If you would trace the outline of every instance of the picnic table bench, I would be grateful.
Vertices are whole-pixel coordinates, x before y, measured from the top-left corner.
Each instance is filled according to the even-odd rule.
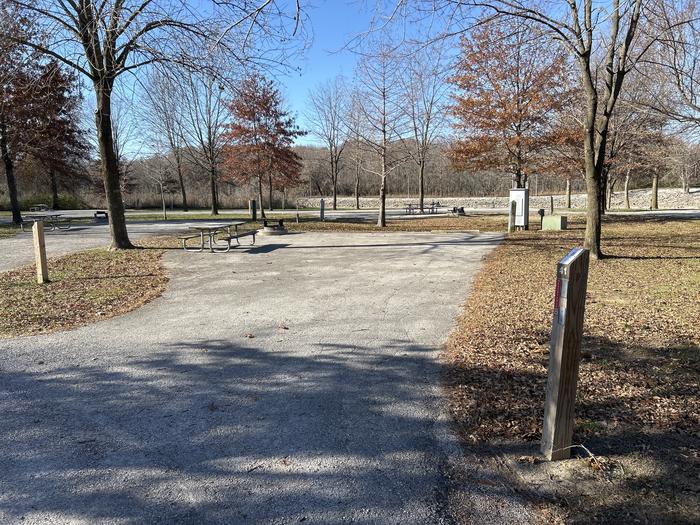
[[[210,252],[229,252],[231,248],[231,242],[235,240],[237,245],[240,245],[240,238],[251,236],[252,240],[251,245],[255,245],[255,237],[258,231],[254,230],[238,233],[238,226],[245,224],[244,220],[223,224],[213,224],[191,225],[187,228],[197,232],[179,235],[178,238],[182,242],[182,246],[185,251],[198,252],[202,252],[207,245]],[[193,247],[187,245],[187,241],[198,237],[200,240],[199,246]],[[218,234],[224,233],[223,237]]]

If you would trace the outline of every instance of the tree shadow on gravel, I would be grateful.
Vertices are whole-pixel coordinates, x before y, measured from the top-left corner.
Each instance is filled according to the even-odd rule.
[[[444,474],[451,444],[440,442],[437,417],[443,400],[439,387],[441,367],[434,358],[434,349],[395,340],[382,350],[359,346],[318,345],[310,355],[256,348],[254,341],[244,347],[220,340],[202,340],[173,344],[165,351],[147,355],[127,348],[118,358],[97,352],[92,360],[77,355],[73,363],[53,368],[50,358],[27,366],[24,370],[0,370],[0,447],[0,521],[78,520],[91,523],[121,520],[142,523],[346,523],[451,523],[447,515],[448,488]],[[513,498],[508,480],[497,478],[487,487],[492,495]]]

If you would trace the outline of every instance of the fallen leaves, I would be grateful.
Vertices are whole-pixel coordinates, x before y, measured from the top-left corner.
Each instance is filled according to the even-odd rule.
[[[110,251],[103,249],[95,249],[50,259],[48,263],[50,282],[42,285],[36,284],[34,265],[0,273],[0,338],[35,334],[67,329],[126,313],[139,307],[157,297],[164,291],[168,280],[160,260],[162,250],[136,250]]]

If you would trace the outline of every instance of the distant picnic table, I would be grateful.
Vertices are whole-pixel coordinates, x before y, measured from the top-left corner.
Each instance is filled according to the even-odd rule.
[[[39,221],[47,223],[51,231],[58,229],[61,230],[68,230],[71,226],[71,218],[58,213],[38,213],[36,214],[28,214],[24,215],[20,224],[20,227],[23,232],[25,231],[25,224],[28,222],[34,223]]]
[[[424,203],[423,210],[424,213],[433,214],[437,213],[438,209],[441,205],[439,201],[433,201],[430,203]],[[421,212],[419,204],[415,203],[408,203],[405,208],[405,212],[409,215]]]
[[[252,236],[252,244],[255,244],[255,236],[257,232],[255,230],[239,233],[238,227],[246,223],[243,221],[236,221],[228,223],[217,223],[190,225],[188,229],[198,233],[186,234],[177,237],[182,241],[182,246],[185,251],[196,252],[203,252],[207,247],[210,253],[219,252],[228,252],[231,248],[231,242],[235,240],[237,245],[240,245],[239,239],[248,236]],[[200,240],[199,244],[194,247],[187,245],[187,241],[196,238]],[[220,234],[224,234],[223,238]]]

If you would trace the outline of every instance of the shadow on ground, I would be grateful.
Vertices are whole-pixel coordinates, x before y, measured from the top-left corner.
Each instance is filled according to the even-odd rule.
[[[0,515],[5,520],[75,519],[93,523],[120,519],[152,523],[221,523],[302,522],[340,524],[351,518],[354,523],[450,523],[446,515],[448,492],[440,465],[447,459],[434,460],[442,445],[434,441],[436,420],[431,412],[440,402],[439,389],[416,389],[417,377],[429,384],[441,374],[432,349],[392,340],[393,351],[377,353],[376,349],[319,345],[313,358],[215,340],[199,340],[175,345],[158,354],[127,356],[126,362],[105,366],[110,356],[91,359],[76,356],[74,366],[53,368],[50,361],[37,363],[30,371],[0,371],[0,446],[4,452],[0,461]],[[483,485],[493,494],[513,495],[506,478]]]

